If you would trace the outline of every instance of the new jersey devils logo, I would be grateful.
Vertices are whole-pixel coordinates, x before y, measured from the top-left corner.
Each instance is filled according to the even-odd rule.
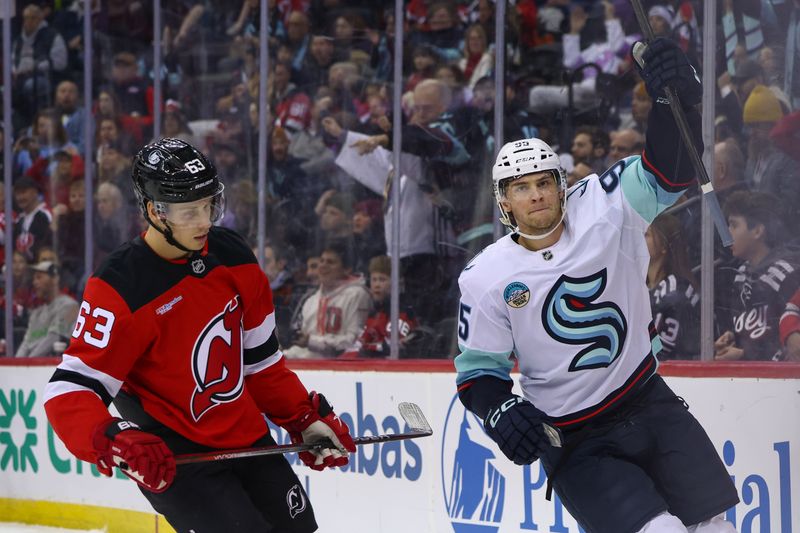
[[[306,508],[306,499],[300,485],[296,484],[287,492],[286,499],[289,510],[290,516],[293,519],[299,514],[303,512]]]
[[[191,399],[191,410],[194,420],[198,421],[207,411],[221,403],[234,401],[241,395],[243,388],[242,311],[238,295],[226,305],[224,310],[207,324],[195,342],[192,357],[192,368],[196,386]]]

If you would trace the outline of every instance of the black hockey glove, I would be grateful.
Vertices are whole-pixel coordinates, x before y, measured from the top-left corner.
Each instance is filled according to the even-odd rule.
[[[547,422],[547,416],[528,401],[515,395],[506,398],[498,405],[490,410],[484,421],[484,426],[487,433],[499,446],[502,452],[517,465],[531,464],[544,454],[548,446],[561,447],[561,436],[559,430]]]
[[[692,106],[700,103],[702,98],[702,86],[695,70],[684,53],[674,41],[660,37],[645,45],[639,42],[635,43],[632,50],[635,65],[645,83],[648,92],[654,100],[665,96],[664,88],[670,86],[675,90],[683,106]]]

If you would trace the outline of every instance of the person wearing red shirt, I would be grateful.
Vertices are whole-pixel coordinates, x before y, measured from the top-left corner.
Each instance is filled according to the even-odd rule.
[[[44,392],[45,411],[56,433],[76,457],[96,464],[101,473],[110,476],[115,465],[136,482],[153,507],[178,531],[314,531],[318,528],[307,495],[285,458],[279,455],[177,465],[173,455],[275,444],[264,417],[286,429],[294,442],[315,442],[328,437],[333,447],[299,454],[303,462],[315,469],[344,465],[355,448],[348,429],[321,395],[306,390],[295,373],[287,368],[277,340],[271,288],[249,247],[237,233],[212,225],[220,219],[224,208],[223,187],[211,162],[195,148],[180,139],[166,138],[144,147],[134,159],[132,178],[141,211],[150,225],[146,232],[111,253],[88,281],[70,344]],[[107,408],[113,402],[122,419],[112,416]]]

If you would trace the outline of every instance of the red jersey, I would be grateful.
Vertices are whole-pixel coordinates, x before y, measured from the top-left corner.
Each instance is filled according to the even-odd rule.
[[[311,99],[304,93],[293,89],[276,105],[275,112],[276,119],[275,124],[293,131],[298,131],[307,128],[310,123]]]
[[[780,319],[779,326],[779,334],[781,347],[785,346],[789,335],[796,332],[800,332],[800,290],[797,290],[787,302]]]
[[[89,280],[69,347],[45,390],[45,410],[57,434],[77,457],[94,463],[96,457],[90,440],[95,427],[111,418],[107,408],[121,389],[138,399],[148,416],[197,444],[214,448],[247,447],[269,432],[261,412],[280,425],[300,424],[312,411],[307,392],[295,374],[285,366],[275,331],[275,316],[269,283],[243,239],[230,230],[215,227],[210,230],[205,250],[189,259],[169,261],[158,256],[140,236],[112,253]]]

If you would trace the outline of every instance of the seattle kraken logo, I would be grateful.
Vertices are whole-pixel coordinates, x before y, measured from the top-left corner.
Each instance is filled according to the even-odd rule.
[[[569,372],[610,366],[620,354],[625,341],[627,330],[626,319],[618,306],[611,302],[594,302],[604,291],[607,281],[607,271],[603,268],[599,273],[583,278],[571,278],[563,274],[550,291],[544,303],[542,314],[543,323],[548,334],[557,341],[572,345],[588,345],[575,356],[570,365]]]
[[[498,468],[506,463],[505,459],[499,461],[494,452],[494,444],[484,431],[482,423],[478,417],[465,409],[455,394],[448,410],[442,440],[442,486],[445,505],[454,533],[497,533],[501,522],[505,498],[506,478]]]

